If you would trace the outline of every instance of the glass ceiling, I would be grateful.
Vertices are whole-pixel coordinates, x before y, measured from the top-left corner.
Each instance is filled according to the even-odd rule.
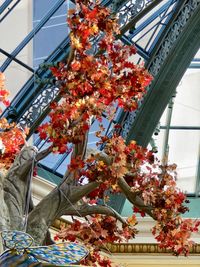
[[[166,109],[161,118],[152,140],[153,147],[157,147],[158,152],[157,155],[160,160],[163,156],[164,152],[169,151],[169,162],[178,164],[178,185],[186,192],[191,195],[199,195],[200,183],[200,93],[199,87],[200,81],[200,52],[198,52],[182,79],[178,87],[172,102]],[[32,69],[32,71],[14,61],[8,67],[5,72],[7,80],[7,86],[12,92],[12,98],[16,95],[26,81],[34,73],[35,83],[35,87],[37,83],[37,68],[49,55],[68,34],[68,29],[66,25],[66,17],[67,9],[72,7],[73,3],[69,1],[65,1],[37,33],[34,29],[32,41],[27,44],[18,54],[15,58],[21,61]],[[3,51],[10,54],[33,28],[36,29],[50,9],[59,1],[55,0],[35,0],[33,1],[20,1],[12,11],[5,17],[9,7],[4,11],[0,18],[1,22],[0,35],[5,37],[0,39],[0,63],[2,64],[7,57]],[[138,55],[134,58],[135,62],[145,62],[148,58],[148,53],[150,53],[156,44],[157,38],[161,33],[172,15],[178,1],[174,0],[164,0],[141,19],[133,24],[131,30],[125,32],[121,39],[123,42],[131,44],[135,42],[138,49]],[[56,174],[62,176],[64,173],[69,162],[69,153],[62,155],[50,155],[41,162],[42,166]],[[130,21],[137,14],[138,10],[130,7],[135,1],[124,1],[127,3],[119,11],[120,20],[122,25]],[[91,128],[89,136],[89,147],[95,147],[96,139],[94,132],[96,128],[96,122],[94,122]],[[39,148],[44,149],[48,144],[39,140],[36,133],[33,138],[35,143]],[[103,120],[106,130],[110,125],[110,131],[114,124],[110,124],[105,117]],[[0,8],[8,1],[2,0],[0,2]],[[152,1],[143,1],[147,7]],[[18,1],[10,1],[14,3]],[[125,13],[129,15],[124,16]]]
[[[158,126],[153,136],[158,152],[158,158],[162,159],[166,149],[169,149],[169,163],[176,163],[178,166],[177,173],[178,171],[177,183],[179,187],[187,193],[198,195],[199,191],[199,169],[198,171],[200,156],[200,92],[199,88],[200,80],[200,68],[188,68],[181,81],[172,100],[175,103],[170,103],[163,113]],[[199,59],[199,51],[194,59]],[[167,141],[167,137],[168,127],[169,125],[169,135]],[[171,121],[170,118],[170,113],[171,115]]]

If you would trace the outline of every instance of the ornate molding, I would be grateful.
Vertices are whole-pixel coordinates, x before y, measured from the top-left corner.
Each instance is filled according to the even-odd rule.
[[[44,88],[42,91],[33,102],[29,106],[26,111],[20,119],[20,121],[19,121],[21,125],[27,126],[31,128],[35,122],[41,115],[47,107],[48,107],[52,100],[54,100],[57,95],[58,95],[59,89],[56,87],[46,87],[48,88]]]
[[[36,204],[49,193],[54,189],[56,185],[47,180],[43,178],[38,176],[34,176],[33,179],[32,193],[34,204]]]
[[[107,244],[108,250],[112,253],[139,253],[160,254],[162,253],[167,254],[171,254],[173,253],[169,250],[165,249],[161,249],[158,244],[148,243],[122,243],[120,244]],[[200,254],[200,244],[195,244],[190,251],[191,254]]]
[[[150,66],[149,71],[154,77],[157,75],[160,70],[160,69],[168,55],[174,46],[176,41],[191,17],[200,3],[200,1],[198,0],[190,0],[186,2],[186,3],[180,12],[180,13],[176,20],[172,25],[166,37],[162,43],[158,52]]]
[[[131,0],[127,1],[121,0],[115,0],[114,2],[113,0],[110,6],[110,7],[112,11],[117,12],[117,15],[119,19],[120,26],[126,25],[126,24],[140,12],[153,2],[153,0]]]
[[[63,227],[67,226],[70,222],[64,219],[60,218],[61,219],[56,219],[52,225],[53,229],[57,231],[58,231]]]

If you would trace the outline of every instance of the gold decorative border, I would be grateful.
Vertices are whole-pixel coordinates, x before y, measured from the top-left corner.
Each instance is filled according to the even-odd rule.
[[[150,243],[111,243],[106,245],[106,248],[107,246],[109,252],[114,253],[132,253],[136,254],[139,253],[157,254],[162,254],[162,253],[166,254],[166,253],[171,254],[173,253],[169,250],[160,248],[158,244]],[[70,222],[67,221],[61,218],[62,219],[56,219],[53,224],[52,226],[56,231],[60,230],[63,227],[67,226]],[[200,254],[200,244],[197,244],[193,245],[190,251],[190,254]]]
[[[122,243],[118,244],[116,243],[112,243],[106,245],[111,253],[137,253],[160,254],[165,253],[163,254],[169,253],[167,254],[171,254],[173,253],[169,250],[160,248],[158,244],[150,243]],[[194,244],[190,251],[190,254],[200,254],[200,244]]]
[[[67,224],[68,226],[70,222],[64,219],[60,218],[61,219],[57,219],[53,222],[52,227],[53,229],[58,231],[62,228],[67,226]]]

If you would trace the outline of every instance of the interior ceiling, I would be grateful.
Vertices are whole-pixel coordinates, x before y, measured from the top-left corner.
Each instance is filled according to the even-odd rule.
[[[188,194],[198,196],[200,185],[200,151],[199,147],[200,141],[200,92],[198,87],[199,81],[200,54],[198,51],[200,43],[200,19],[198,15],[200,11],[200,4],[198,0],[170,0],[116,1],[103,0],[102,5],[110,6],[113,12],[117,13],[121,27],[121,34],[117,37],[126,44],[135,44],[138,52],[134,60],[138,63],[144,62],[150,73],[154,76],[154,80],[148,90],[147,96],[142,100],[138,111],[128,114],[119,109],[114,120],[110,123],[105,116],[103,120],[106,129],[106,134],[111,134],[115,123],[123,123],[122,135],[128,141],[135,139],[140,144],[146,146],[150,143],[152,148],[159,151],[158,155],[161,159],[163,154],[169,151],[169,160],[178,163],[180,173],[178,183]],[[6,51],[6,47],[0,47],[0,52],[6,57],[0,69],[6,72],[14,62],[31,74],[24,85],[18,88],[18,92],[12,101],[10,109],[5,110],[3,115],[14,121],[30,126],[30,134],[34,133],[37,126],[44,120],[48,119],[48,104],[57,97],[58,89],[52,84],[51,73],[48,68],[49,63],[60,61],[66,57],[69,51],[69,44],[68,29],[66,23],[66,9],[73,7],[73,2],[61,0],[47,1],[35,1],[33,3],[33,30],[26,36],[21,36],[23,40],[10,52]],[[41,169],[48,170],[46,178],[55,182],[57,177],[62,177],[69,162],[69,152],[62,155],[50,155],[40,163]],[[4,0],[0,8],[0,20],[6,28],[9,17],[24,1]],[[18,56],[28,44],[33,40],[33,64],[29,65],[21,60]],[[89,136],[89,146],[94,147],[97,140],[94,133],[97,123],[93,122]],[[37,134],[34,134],[34,143],[40,149],[44,149],[49,143],[40,140]]]

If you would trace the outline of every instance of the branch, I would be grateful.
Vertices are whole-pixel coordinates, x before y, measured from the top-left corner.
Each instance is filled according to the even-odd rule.
[[[0,172],[0,197],[1,201],[0,216],[1,220],[0,221],[0,231],[7,230],[8,230],[9,225],[10,221],[10,218],[7,206],[4,200],[4,193],[3,186],[4,178],[5,178],[4,174]],[[3,251],[3,248],[1,242],[1,236],[0,239],[0,253],[4,252]]]
[[[76,209],[72,207],[68,208],[63,215],[69,215],[74,216],[85,217],[89,215],[96,214],[101,214],[110,216],[114,217],[119,220],[122,224],[127,224],[127,222],[123,219],[119,213],[118,213],[113,209],[107,206],[97,205],[92,205],[92,206],[86,203],[85,203],[80,206],[76,207]]]
[[[36,156],[36,160],[37,162],[43,159],[47,156],[52,152],[52,146],[48,147],[48,148],[44,150],[39,152]]]
[[[67,66],[66,64],[65,68],[68,69],[70,64],[73,60],[74,59],[75,49],[73,48],[71,48],[67,61]]]
[[[23,221],[22,221],[25,209],[27,192],[29,188],[32,171],[33,166],[37,152],[36,148],[31,146],[26,146],[28,147],[24,147],[16,158],[13,164],[9,170],[3,184],[5,202],[7,206],[10,217],[10,229],[23,230]]]
[[[48,229],[56,218],[58,218],[63,215],[66,210],[79,201],[86,195],[92,191],[99,186],[99,182],[94,182],[81,186],[73,186],[67,183],[64,183],[57,187],[41,200],[37,206],[31,211],[28,217],[27,232],[33,237],[37,244],[42,244],[45,237]]]
[[[58,216],[56,217],[59,217],[63,215],[65,215],[65,211],[74,206],[74,203],[78,203],[84,196],[86,196],[95,189],[99,186],[99,182],[92,182],[84,185],[74,186],[70,186],[70,192],[70,196],[68,196],[65,194],[66,190],[66,186],[68,186],[70,185],[64,184],[61,186],[60,187],[60,191],[64,199],[60,205],[58,212]]]
[[[74,145],[74,147],[71,158],[75,158],[79,156],[80,156],[82,160],[84,159],[86,151],[88,139],[88,132],[89,132],[88,130],[85,134],[83,139],[82,142],[79,143]],[[61,184],[62,185],[64,183],[69,183],[67,184],[73,183],[71,184],[76,184],[76,182],[74,178],[75,174],[74,172],[74,176],[70,175],[69,176],[69,172],[68,169],[64,175],[63,180]]]
[[[130,202],[135,206],[146,213],[151,217],[154,219],[156,219],[156,218],[152,212],[153,208],[150,206],[145,205],[143,201],[138,195],[137,193],[134,193],[131,191],[131,187],[127,184],[124,178],[120,178],[118,182],[118,186],[120,187],[122,191]]]
[[[88,130],[85,134],[82,142],[75,145],[74,148],[72,155],[73,158],[74,156],[74,158],[78,156],[80,156],[82,160],[84,159],[86,151],[88,140],[88,135],[89,131]]]
[[[28,217],[27,226],[27,231],[34,239],[37,245],[41,245],[45,239],[47,231],[55,217],[57,213],[57,208],[59,207],[61,199],[60,193],[58,189],[59,188],[56,188],[52,191],[40,201],[38,205],[35,206],[33,210],[29,213]]]

